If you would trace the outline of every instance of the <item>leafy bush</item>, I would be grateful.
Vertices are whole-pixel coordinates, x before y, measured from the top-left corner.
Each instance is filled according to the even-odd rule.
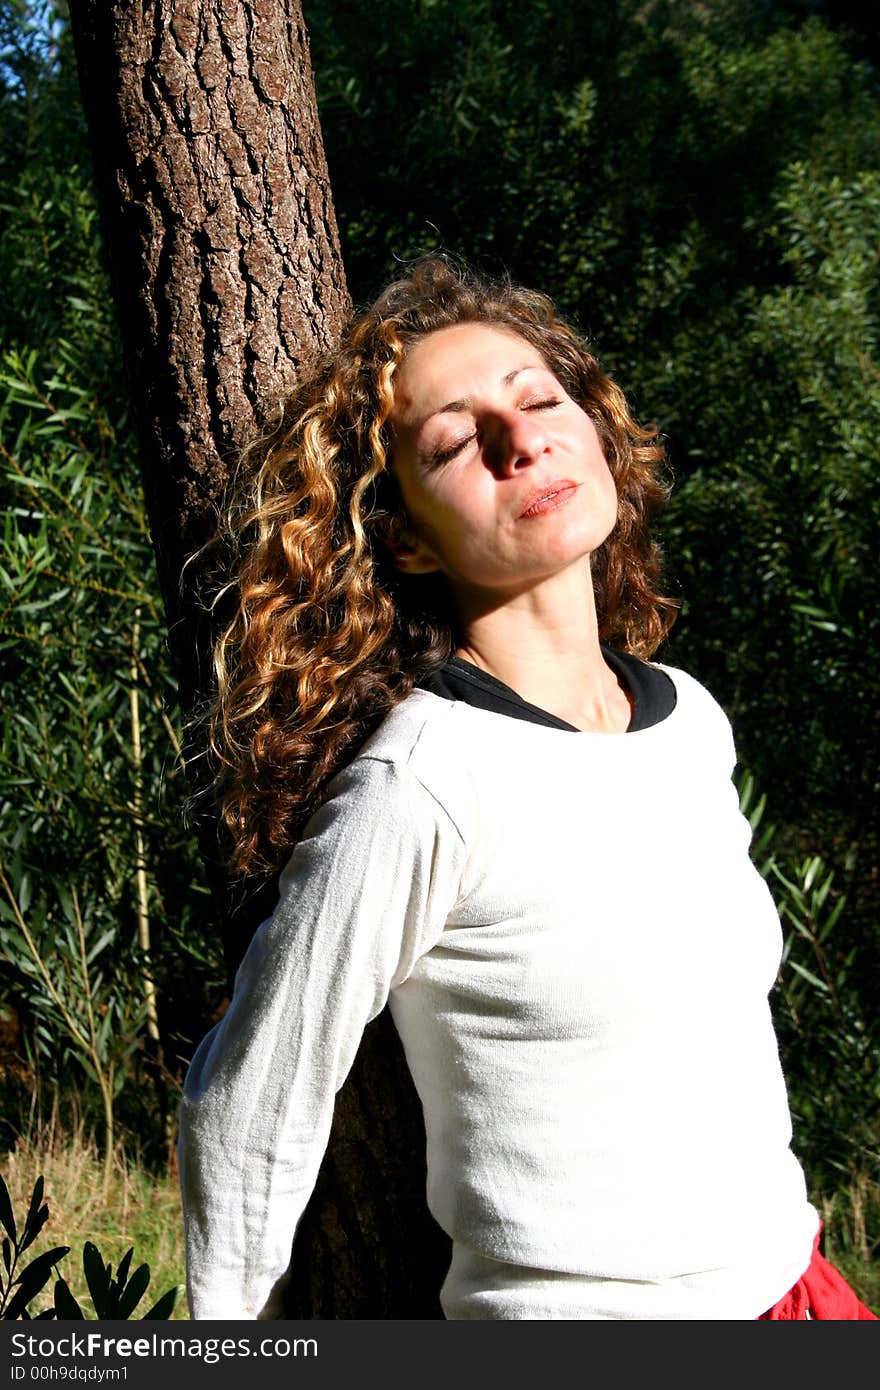
[[[880,1132],[880,1017],[866,1004],[862,973],[869,964],[863,943],[855,941],[846,921],[850,908],[847,890],[821,856],[786,851],[778,828],[766,818],[767,795],[760,795],[751,772],[740,777],[740,805],[753,827],[752,856],[774,895],[784,932],[782,961],[772,1003],[785,1066],[794,1131],[794,1146],[805,1167],[812,1199],[823,1209],[835,1249],[852,1258],[854,1273],[862,1277],[877,1248],[873,1233],[880,1218],[880,1178],[877,1137]],[[854,855],[847,867],[854,880]]]
[[[60,1262],[69,1252],[70,1246],[60,1246],[44,1252],[21,1267],[21,1257],[39,1235],[48,1219],[48,1206],[43,1200],[43,1176],[37,1178],[23,1224],[19,1232],[5,1180],[0,1176],[0,1222],[7,1233],[2,1243],[5,1278],[0,1273],[0,1319],[89,1319],[62,1276],[56,1277],[53,1305],[36,1314],[29,1312],[30,1304],[42,1291]],[[150,1268],[143,1263],[131,1272],[133,1248],[128,1250],[121,1260],[115,1273],[92,1242],[86,1241],[83,1250],[83,1268],[93,1305],[94,1319],[129,1320],[144,1296],[150,1281]],[[154,1320],[171,1318],[180,1290],[176,1287],[167,1291],[140,1320]]]
[[[185,781],[164,620],[125,397],[113,305],[103,258],[69,38],[62,11],[50,4],[0,4],[0,208],[5,226],[0,248],[4,301],[0,321],[0,667],[10,694],[0,716],[0,1006],[19,1026],[33,1083],[95,1100],[109,1165],[119,1117],[155,1157],[167,1155],[179,1078],[194,1041],[206,1027],[207,995],[218,996],[223,978],[218,949],[189,925],[206,896],[192,838],[184,826]]]

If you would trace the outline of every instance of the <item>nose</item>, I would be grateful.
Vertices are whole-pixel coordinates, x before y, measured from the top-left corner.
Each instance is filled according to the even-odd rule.
[[[484,450],[487,463],[498,474],[511,475],[521,468],[537,461],[549,446],[543,423],[535,416],[516,410],[497,411],[484,426]]]

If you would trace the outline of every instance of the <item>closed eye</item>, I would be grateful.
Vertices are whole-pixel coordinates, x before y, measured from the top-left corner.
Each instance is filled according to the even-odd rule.
[[[561,400],[556,398],[549,398],[551,399],[542,400],[526,404],[521,408],[528,411],[546,409],[561,405]]]
[[[475,434],[471,434],[444,448],[434,451],[431,457],[432,462],[436,464],[441,464],[450,460],[460,453],[464,447],[476,437]]]

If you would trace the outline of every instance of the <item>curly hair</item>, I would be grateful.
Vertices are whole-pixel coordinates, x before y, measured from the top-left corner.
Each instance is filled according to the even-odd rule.
[[[209,717],[209,744],[219,768],[215,786],[232,845],[231,866],[237,874],[271,873],[290,852],[328,781],[396,703],[406,697],[423,674],[447,660],[458,644],[455,614],[442,575],[405,576],[393,564],[390,543],[407,523],[396,478],[389,464],[395,372],[417,340],[446,327],[473,322],[505,327],[530,343],[594,423],[619,495],[617,525],[591,561],[601,641],[647,659],[674,621],[676,603],[658,593],[659,553],[647,524],[667,495],[658,473],[664,455],[655,429],[637,426],[622,394],[546,296],[502,280],[487,280],[442,255],[422,257],[347,326],[335,348],[316,361],[281,404],[277,423],[247,451],[243,462],[251,481],[248,508],[227,516],[227,534],[236,548],[224,594],[234,600],[233,615],[215,645],[216,696]]]

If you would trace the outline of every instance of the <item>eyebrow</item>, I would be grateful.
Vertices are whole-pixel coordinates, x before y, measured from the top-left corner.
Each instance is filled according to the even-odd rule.
[[[454,413],[466,410],[472,405],[472,397],[467,397],[451,401],[426,415],[416,426],[416,432],[420,431],[429,420],[440,414],[447,413]],[[530,363],[512,370],[503,377],[500,383],[503,388],[512,384],[516,377],[527,370],[549,370],[544,363]]]

